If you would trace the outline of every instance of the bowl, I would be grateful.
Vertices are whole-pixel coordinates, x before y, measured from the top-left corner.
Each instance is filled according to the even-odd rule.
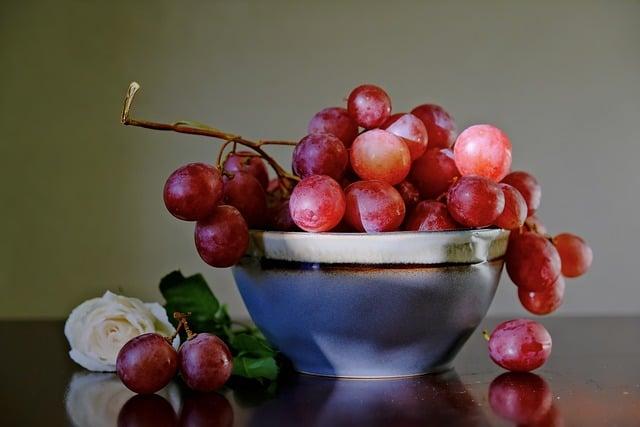
[[[252,231],[247,255],[232,269],[235,281],[252,319],[270,342],[289,358],[298,372],[323,376],[358,378],[377,378],[411,376],[447,370],[460,348],[483,319],[495,295],[503,265],[509,231],[496,229],[438,232],[399,232],[372,234],[344,233],[319,233]]]

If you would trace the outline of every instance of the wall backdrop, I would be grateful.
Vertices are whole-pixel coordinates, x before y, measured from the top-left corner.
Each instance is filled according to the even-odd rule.
[[[640,314],[640,285],[638,281],[640,186],[640,1],[486,2],[363,2],[227,1],[207,2],[139,1],[82,2],[67,1],[5,1],[0,6],[0,172],[1,176],[0,317],[64,317],[77,303],[110,289],[151,301],[160,298],[157,285],[161,276],[176,268],[186,273],[203,272],[234,315],[247,315],[228,271],[208,268],[195,253],[191,225],[173,219],[164,209],[161,193],[164,180],[174,168],[191,161],[214,161],[218,144],[203,138],[124,127],[118,124],[122,98],[130,80],[143,84],[134,110],[137,117],[162,120],[194,119],[254,138],[300,139],[304,134],[308,119],[320,108],[340,104],[351,88],[366,81],[386,87],[398,112],[424,102],[442,103],[456,118],[460,127],[485,121],[505,129],[513,141],[514,167],[528,169],[538,176],[544,189],[541,216],[552,232],[573,231],[588,238],[596,255],[593,267],[587,277],[567,282],[566,303],[557,315]],[[514,287],[505,276],[491,310],[495,314],[522,314]],[[280,161],[289,162],[290,150],[275,150]]]

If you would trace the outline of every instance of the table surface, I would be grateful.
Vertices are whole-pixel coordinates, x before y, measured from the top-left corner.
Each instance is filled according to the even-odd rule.
[[[0,340],[3,349],[0,353],[0,426],[60,425],[99,426],[187,425],[192,426],[342,426],[469,425],[473,426],[514,425],[558,426],[640,426],[640,318],[551,318],[541,320],[553,336],[553,352],[547,364],[533,374],[513,374],[504,372],[490,361],[480,330],[493,328],[500,319],[486,319],[457,357],[454,370],[437,375],[391,380],[338,380],[294,374],[280,384],[274,396],[252,389],[226,390],[221,393],[207,394],[188,393],[178,383],[172,383],[157,396],[137,397],[125,388],[113,374],[90,373],[75,365],[67,356],[68,348],[60,321],[0,322]]]

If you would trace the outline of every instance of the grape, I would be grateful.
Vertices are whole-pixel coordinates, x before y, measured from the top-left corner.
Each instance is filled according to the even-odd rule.
[[[422,121],[415,116],[411,114],[398,113],[391,116],[386,120],[382,127],[391,133],[401,138],[406,144],[409,149],[412,161],[418,158],[425,152],[428,142],[427,131]]]
[[[204,261],[211,266],[220,268],[229,267],[237,263],[242,257],[246,251],[249,241],[249,236],[247,224],[238,210],[232,206],[224,205],[216,207],[212,215],[201,221],[196,224],[195,233],[195,243],[199,254]]]
[[[424,124],[428,135],[430,147],[439,148],[447,148],[451,147],[456,137],[456,126],[453,117],[440,106],[432,104],[424,104],[414,108],[411,113],[420,119]]]
[[[233,410],[227,399],[221,394],[214,392],[209,393],[189,392],[184,393],[183,405],[180,414],[180,426],[191,427],[232,427],[234,422],[234,415]]]
[[[178,365],[178,355],[167,339],[155,333],[147,333],[131,339],[122,347],[117,356],[116,363],[116,370],[119,377],[126,387],[135,392],[142,394],[153,393],[165,387],[176,374]]]
[[[203,163],[192,163],[181,167],[172,173],[166,181],[163,192],[164,203],[169,212],[178,219],[189,221],[195,221],[203,218],[210,214],[222,196],[223,186],[221,175],[218,169]]]
[[[572,278],[580,276],[587,272],[591,265],[593,258],[593,254],[592,250],[586,242],[578,236],[568,233],[563,233],[553,237],[553,243],[559,254],[562,266],[562,274],[566,277]]]
[[[531,231],[541,234],[547,234],[547,230],[546,228],[540,219],[539,219],[535,214],[528,217],[525,222],[525,226]]]
[[[512,231],[509,241],[505,259],[507,271],[512,281],[520,288],[535,292],[549,291],[560,275],[561,269],[561,261],[558,252],[551,242],[542,235],[526,231],[520,234]]]
[[[285,200],[269,208],[269,215],[270,221],[269,221],[271,229],[278,231],[295,231],[299,229],[293,220],[290,213],[289,200]]]
[[[565,288],[565,283],[563,278],[560,275],[549,290],[541,292],[534,292],[523,289],[518,289],[518,296],[521,303],[525,309],[534,314],[539,315],[545,315],[551,313],[560,307],[563,301]]]
[[[527,206],[524,199],[518,190],[508,184],[500,183],[499,186],[502,190],[505,198],[505,203],[504,210],[496,220],[494,224],[499,227],[504,229],[511,230],[519,228],[524,225],[527,214]]]
[[[497,326],[491,335],[489,342],[489,353],[492,360],[500,366],[510,371],[527,372],[536,369],[544,364],[551,352],[552,342],[551,337],[544,326],[532,320],[526,319],[516,319],[504,322]]]
[[[472,126],[464,130],[457,138],[454,147],[454,158],[459,171],[463,175],[476,175],[485,177],[499,183],[509,172],[512,159],[511,151],[513,146],[505,132],[491,125],[483,124]]]
[[[535,177],[528,173],[523,171],[514,171],[505,176],[502,182],[510,185],[516,188],[521,193],[524,198],[528,208],[528,217],[532,216],[539,207],[541,198],[541,187]]]
[[[146,426],[163,427],[174,427],[178,425],[178,420],[175,411],[169,402],[164,398],[156,394],[139,394],[131,397],[123,406],[118,414],[117,427],[142,427]]]
[[[340,180],[344,174],[348,164],[349,156],[348,151],[340,140],[336,137],[330,134],[326,134],[315,133],[306,136],[297,144],[293,153],[292,167],[295,173],[302,178],[305,178],[312,175],[328,175],[336,180]]]
[[[410,174],[410,179],[416,186],[420,192],[421,196],[426,199],[434,199],[446,192],[454,181],[460,174],[453,158],[453,151],[450,149],[433,148],[429,147],[424,154],[413,163]]]
[[[505,198],[503,193],[499,186],[489,179],[477,176],[463,176],[454,183],[450,188],[447,194],[447,206],[450,213],[454,220],[463,225],[469,227],[485,227],[491,225],[503,211],[505,204]]]
[[[400,194],[404,202],[407,211],[411,210],[420,200],[420,194],[416,188],[411,182],[407,181],[403,181],[395,186],[396,189]]]
[[[455,230],[459,227],[450,215],[448,211],[447,207],[444,203],[432,200],[426,200],[419,203],[412,212],[405,224],[405,230],[418,231],[434,231]]]
[[[381,88],[374,85],[367,84],[356,87],[350,94],[348,98],[348,111],[353,120],[359,125],[367,129],[376,128],[382,125],[389,116],[391,111],[391,100],[385,91]]]
[[[309,123],[308,128],[308,133],[328,133],[336,136],[348,149],[358,133],[358,125],[351,117],[346,109],[338,107],[326,108],[315,114]]]
[[[489,389],[489,400],[491,408],[497,415],[517,425],[546,425],[537,423],[547,416],[552,406],[552,395],[551,390],[546,381],[538,375],[528,372],[508,372],[496,377],[491,383]]]
[[[381,180],[393,185],[397,184],[404,180],[408,174],[411,166],[411,158],[409,150],[404,142],[399,138],[387,131],[378,129],[374,129],[361,134],[355,139],[351,148],[351,165],[358,176],[364,180]]]
[[[269,181],[268,172],[264,161],[254,153],[247,151],[241,151],[236,154],[232,153],[226,159],[223,166],[223,170],[233,174],[237,172],[246,172],[254,176],[265,190],[267,189]]]
[[[181,345],[178,353],[179,357],[179,367],[182,378],[189,387],[194,390],[204,392],[213,391],[222,387],[231,376],[233,366],[232,359],[232,355],[228,347],[221,339],[214,335],[209,333],[198,333]]]
[[[380,181],[360,181],[350,185],[345,191],[346,205],[345,220],[349,226],[360,232],[365,232],[369,233],[391,231],[397,230],[403,221],[405,213],[405,204],[399,192],[386,182]]]
[[[345,196],[339,184],[331,177],[320,175],[315,175],[303,179],[294,189],[291,195],[289,204],[291,216],[296,225],[305,231],[314,232],[321,232],[330,230],[340,223],[345,211]]]
[[[223,200],[225,204],[235,207],[242,215],[250,228],[259,228],[265,225],[267,214],[267,204],[265,191],[256,178],[252,175],[246,172],[237,172],[230,178],[225,176],[224,181],[224,193]]]

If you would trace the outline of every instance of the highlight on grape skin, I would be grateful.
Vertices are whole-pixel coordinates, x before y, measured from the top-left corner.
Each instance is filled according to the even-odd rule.
[[[176,218],[187,221],[195,221],[206,217],[214,208],[222,197],[223,185],[221,175],[218,169],[203,163],[190,163],[179,168],[170,175],[165,184],[163,192],[164,203],[168,211]]]
[[[331,134],[340,139],[346,148],[350,147],[353,141],[358,134],[358,125],[351,117],[345,108],[337,107],[330,107],[322,110],[314,115],[310,121],[307,128],[308,134],[321,133]]]
[[[363,180],[381,180],[393,185],[398,184],[406,178],[410,170],[411,164],[411,155],[406,143],[396,136],[386,130],[374,129],[365,132],[359,135],[352,144],[350,156],[351,165],[356,174]]]
[[[315,175],[304,179],[294,188],[289,203],[291,216],[296,225],[305,231],[314,232],[318,232],[329,231],[339,224],[344,214],[346,204],[344,194],[340,186],[335,180],[330,177],[322,175]]]
[[[512,146],[509,137],[500,129],[494,126],[485,124],[471,126],[463,131],[456,140],[454,147],[454,153],[456,164],[462,175],[475,175],[485,177],[499,183],[509,172],[512,160]]]
[[[389,132],[401,138],[406,144],[409,149],[412,161],[420,157],[426,151],[428,144],[428,134],[423,122],[415,116],[411,114],[398,113],[389,117],[384,123],[383,128]]]
[[[429,140],[429,146],[435,148],[450,148],[453,144],[457,135],[457,128],[454,119],[445,109],[438,105],[432,104],[423,104],[414,108],[410,113],[417,117],[422,121],[426,128]]]
[[[500,366],[508,370],[518,372],[528,372],[537,369],[545,363],[551,353],[552,341],[548,332],[540,323],[527,319],[517,319],[500,323],[492,333],[489,340],[489,353],[492,360]]]
[[[346,205],[345,214],[345,220],[356,231],[369,233],[376,232],[394,231],[398,229],[404,220],[405,212],[405,204],[399,192],[389,184],[383,181],[361,181],[349,185],[345,190]]]
[[[347,108],[350,115],[358,125],[366,129],[376,128],[382,125],[390,115],[391,111],[391,100],[385,91],[376,85],[366,84],[357,87],[350,93],[347,103]]]

